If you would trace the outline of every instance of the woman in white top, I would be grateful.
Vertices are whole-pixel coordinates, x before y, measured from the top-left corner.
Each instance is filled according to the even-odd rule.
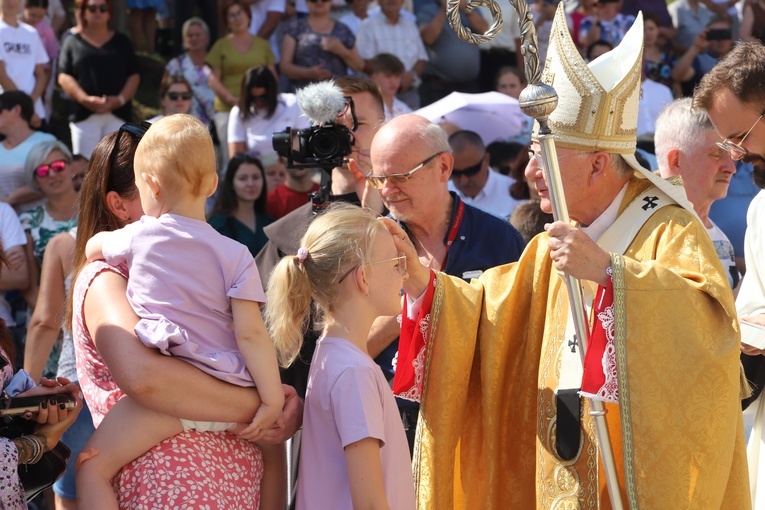
[[[273,133],[284,130],[288,127],[299,129],[308,127],[309,123],[300,110],[293,94],[278,93],[278,84],[273,74],[266,66],[252,67],[243,75],[239,104],[232,108],[228,126],[228,143],[229,157],[233,157],[235,153],[244,152],[255,157],[273,151],[272,140]]]

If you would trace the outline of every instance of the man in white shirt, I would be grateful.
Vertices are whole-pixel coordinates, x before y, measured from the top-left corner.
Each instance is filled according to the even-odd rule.
[[[736,166],[725,150],[717,146],[719,139],[705,111],[691,108],[692,99],[682,98],[671,103],[662,111],[657,120],[654,140],[659,171],[664,178],[680,176],[688,198],[712,239],[716,252],[726,271],[731,288],[736,288],[741,280],[735,261],[733,246],[728,238],[708,216],[712,203],[726,196],[731,178],[736,171]]]
[[[380,13],[371,13],[360,25],[357,40],[357,45],[360,55],[365,61],[365,72],[369,72],[370,60],[380,53],[389,53],[395,55],[404,64],[405,72],[402,76],[399,98],[414,109],[419,108],[418,86],[428,58],[425,47],[416,24],[406,17],[401,15],[402,0],[380,0]]]
[[[520,202],[510,196],[510,187],[514,183],[513,179],[490,169],[489,164],[489,156],[479,135],[472,131],[462,130],[455,133],[448,138],[454,159],[454,163],[449,184],[449,189],[456,192],[463,201],[496,216],[507,219]]]
[[[46,118],[46,114],[42,98],[51,75],[45,65],[50,61],[37,31],[32,27],[17,20],[21,0],[0,0],[0,6],[2,10],[2,20],[0,20],[0,92],[16,90],[21,90],[30,96],[34,103],[36,117],[41,120]],[[33,120],[33,125],[37,125],[37,120]]]

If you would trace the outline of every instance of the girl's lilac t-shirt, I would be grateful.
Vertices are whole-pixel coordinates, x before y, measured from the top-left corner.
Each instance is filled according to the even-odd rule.
[[[379,440],[384,485],[389,508],[400,510],[415,510],[414,484],[408,445],[395,398],[379,366],[365,353],[350,342],[342,338],[326,337],[319,340],[311,364],[304,410],[296,508],[300,510],[323,509],[352,510],[352,505],[344,447],[360,440],[371,437]]]

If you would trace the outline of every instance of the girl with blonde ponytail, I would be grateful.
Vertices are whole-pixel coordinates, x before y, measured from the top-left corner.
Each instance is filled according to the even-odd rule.
[[[406,273],[406,258],[396,250],[392,236],[375,215],[350,204],[336,202],[314,220],[303,237],[297,254],[282,258],[269,279],[265,313],[266,322],[283,365],[288,366],[300,352],[303,335],[311,313],[322,333],[312,359],[305,404],[298,481],[297,509],[326,508],[378,508],[415,509],[414,490],[408,445],[393,394],[379,366],[374,363],[367,350],[367,336],[376,317],[396,315],[401,312],[401,290]]]

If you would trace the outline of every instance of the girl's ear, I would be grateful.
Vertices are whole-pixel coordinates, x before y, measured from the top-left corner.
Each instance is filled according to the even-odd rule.
[[[367,265],[363,265],[359,268],[362,270],[356,272],[356,282],[359,288],[364,295],[368,296],[370,291],[369,287],[369,282],[367,272]]]
[[[127,208],[125,200],[115,191],[109,191],[106,195],[106,202],[107,206],[114,216],[125,223],[129,221],[130,217],[130,213]]]

